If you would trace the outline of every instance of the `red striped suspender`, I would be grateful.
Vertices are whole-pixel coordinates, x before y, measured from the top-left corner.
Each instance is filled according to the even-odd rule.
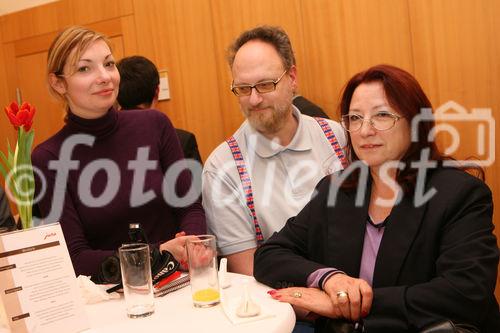
[[[257,243],[259,245],[264,241],[261,229],[257,219],[254,203],[253,194],[250,177],[247,171],[246,165],[237,142],[233,136],[232,136],[226,140],[226,141],[230,148],[239,174],[240,180],[242,184],[247,206],[251,212],[251,216],[253,220],[255,229]]]
[[[258,222],[256,214],[253,194],[250,176],[247,170],[243,156],[237,142],[233,136],[231,136],[225,141],[229,146],[236,165],[245,196],[247,206],[251,213],[255,229],[256,239],[259,246],[264,240],[261,228]],[[338,142],[333,131],[326,120],[322,118],[317,118],[313,118],[317,121],[339,160],[340,160],[344,169],[348,167],[348,163],[342,148]]]
[[[348,162],[343,151],[343,150],[335,136],[333,131],[326,120],[323,118],[318,117],[314,117],[314,118],[318,123],[323,131],[327,139],[331,145],[334,151],[341,163],[345,170],[348,166]]]

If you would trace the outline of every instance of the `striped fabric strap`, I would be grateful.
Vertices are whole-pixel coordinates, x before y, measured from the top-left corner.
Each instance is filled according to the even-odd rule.
[[[253,194],[251,182],[244,159],[238,144],[234,137],[232,136],[225,141],[229,146],[236,165],[245,196],[247,206],[249,209],[254,223],[256,238],[258,245],[262,244],[264,239],[256,214]],[[333,131],[325,119],[317,117],[313,118],[318,122],[327,139],[331,145],[336,155],[341,162],[344,169],[348,167],[348,163],[343,151],[335,136]]]
[[[325,135],[327,139],[331,145],[336,155],[340,161],[345,170],[348,166],[348,162],[346,158],[342,148],[338,142],[338,141],[333,131],[326,120],[323,118],[317,117],[313,117],[317,121]]]
[[[248,174],[244,159],[237,142],[233,136],[232,136],[226,140],[226,141],[229,146],[235,162],[243,189],[245,196],[247,206],[250,210],[254,225],[255,229],[256,239],[259,246],[264,240],[260,225],[259,225],[255,210],[253,194],[250,176]]]

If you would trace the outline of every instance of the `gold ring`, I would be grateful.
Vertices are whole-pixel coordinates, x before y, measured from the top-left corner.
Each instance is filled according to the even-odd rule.
[[[348,293],[345,291],[338,291],[336,294],[337,297],[339,301],[339,304],[344,304],[348,302]]]
[[[294,292],[292,296],[295,298],[300,298],[302,297],[302,293],[298,291]]]

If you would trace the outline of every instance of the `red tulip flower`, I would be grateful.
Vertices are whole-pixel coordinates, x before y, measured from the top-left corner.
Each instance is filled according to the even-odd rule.
[[[10,105],[5,107],[5,112],[11,123],[15,127],[16,131],[21,126],[27,132],[30,130],[33,122],[33,118],[36,111],[35,107],[26,102],[23,103],[20,108],[16,102],[12,102]]]
[[[5,112],[10,122],[17,131],[17,141],[14,149],[12,149],[10,144],[7,145],[7,155],[0,151],[0,174],[3,175],[10,199],[16,203],[22,224],[23,228],[28,228],[33,226],[32,209],[35,188],[34,181],[34,175],[31,160],[31,149],[34,137],[34,130],[31,129],[36,109],[26,101],[20,106],[15,102],[12,103],[4,108]]]

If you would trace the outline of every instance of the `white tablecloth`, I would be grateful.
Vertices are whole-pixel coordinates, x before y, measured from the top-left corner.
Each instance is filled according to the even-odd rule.
[[[251,277],[235,274],[230,274],[232,286],[223,290],[225,298],[239,297],[243,290],[242,286],[245,281],[249,281],[249,291],[253,299],[269,312],[274,313],[273,317],[257,321],[234,325],[227,318],[220,304],[210,308],[196,308],[192,305],[190,285],[184,288],[159,298],[155,298],[155,313],[148,317],[135,319],[131,319],[126,316],[125,303],[123,298],[85,306],[91,329],[84,332],[88,333],[102,332],[111,333],[115,332],[119,333],[175,332],[188,333],[192,332],[243,333],[291,333],[295,323],[295,315],[291,306],[272,299],[267,293],[270,288],[257,282]]]

